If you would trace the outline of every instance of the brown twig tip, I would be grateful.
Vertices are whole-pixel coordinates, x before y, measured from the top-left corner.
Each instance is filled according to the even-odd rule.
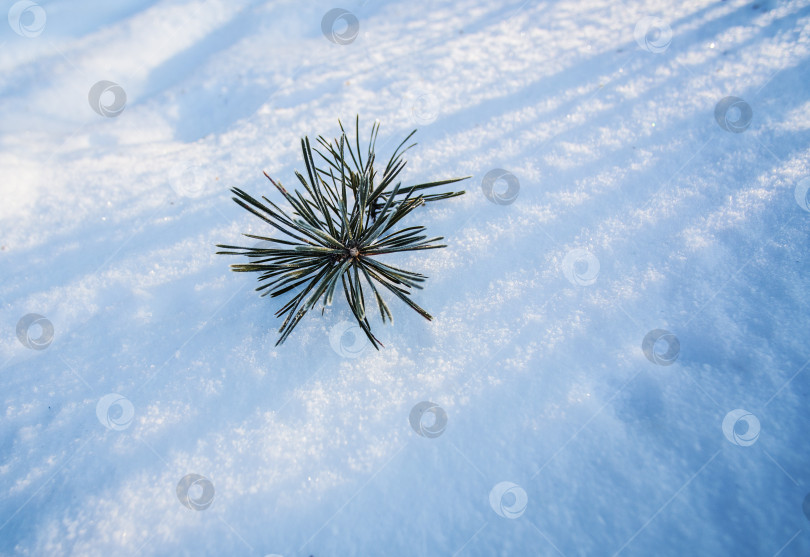
[[[274,186],[279,189],[282,193],[286,195],[287,193],[286,189],[279,183],[278,183],[272,179],[266,171],[263,171],[263,173]]]

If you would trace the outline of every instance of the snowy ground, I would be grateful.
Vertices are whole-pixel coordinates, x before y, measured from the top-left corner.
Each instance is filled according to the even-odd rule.
[[[479,555],[810,555],[810,371],[808,270],[810,145],[810,1],[600,0],[493,3],[481,0],[361,2],[209,0],[3,1],[0,37],[0,398],[0,555],[384,555],[388,556]],[[237,258],[214,255],[216,243],[240,243],[240,233],[267,230],[230,200],[230,186],[277,199],[261,172],[293,185],[293,169],[303,169],[298,142],[303,135],[332,137],[359,112],[363,134],[379,118],[381,158],[415,126],[419,145],[409,153],[406,182],[470,174],[466,196],[424,208],[416,217],[450,247],[398,259],[431,278],[415,299],[436,317],[430,323],[394,300],[395,325],[377,326],[387,347],[376,353],[342,328],[351,315],[344,302],[304,320],[285,345],[275,348],[278,303],[257,297],[255,277],[228,271]],[[349,11],[335,22],[333,43],[322,32],[323,16],[336,6]],[[421,436],[408,420],[412,409],[425,400],[438,407],[423,416]],[[512,173],[494,185],[495,204],[481,190],[494,168]]]

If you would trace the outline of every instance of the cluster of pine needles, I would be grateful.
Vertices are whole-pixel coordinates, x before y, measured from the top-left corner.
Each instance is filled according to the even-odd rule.
[[[307,312],[322,301],[324,308],[332,304],[336,290],[341,286],[347,302],[358,324],[374,347],[379,349],[380,341],[372,334],[366,311],[366,295],[362,284],[364,280],[375,300],[383,322],[394,318],[381,293],[383,287],[428,320],[433,318],[411,299],[411,288],[421,289],[426,276],[381,262],[378,256],[400,252],[442,248],[442,237],[428,238],[424,226],[396,227],[414,209],[427,203],[459,196],[466,192],[427,193],[435,188],[468,178],[455,178],[408,186],[396,181],[406,164],[402,157],[415,143],[404,147],[417,130],[412,131],[400,144],[389,159],[381,176],[374,170],[375,156],[374,150],[380,122],[373,124],[364,160],[360,145],[358,115],[354,148],[339,120],[341,136],[331,142],[319,136],[317,141],[322,151],[312,147],[307,136],[300,141],[307,174],[295,173],[304,190],[289,191],[265,172],[266,176],[289,204],[291,210],[283,209],[263,195],[260,201],[239,188],[232,189],[236,203],[274,228],[280,238],[247,234],[243,236],[263,241],[251,248],[218,244],[224,250],[216,253],[247,256],[251,262],[231,265],[232,271],[260,273],[258,290],[275,298],[290,293],[291,297],[276,313],[276,318],[285,315],[277,345],[283,343]],[[312,152],[318,155],[318,166]]]

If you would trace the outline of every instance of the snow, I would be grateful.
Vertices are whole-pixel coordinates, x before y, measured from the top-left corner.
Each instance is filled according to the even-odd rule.
[[[810,445],[807,251],[810,217],[806,193],[810,168],[810,1],[798,0],[512,2],[501,6],[479,0],[363,2],[211,0],[3,1],[10,23],[0,25],[0,330],[0,494],[0,554],[7,555],[805,555],[810,554]],[[406,183],[470,174],[465,196],[428,206],[411,218],[446,238],[447,248],[390,259],[431,277],[414,299],[435,317],[431,323],[393,299],[394,326],[373,322],[386,347],[379,353],[351,337],[349,308],[342,301],[305,319],[285,344],[275,348],[278,303],[258,296],[254,276],[228,271],[238,258],[215,255],[217,243],[253,244],[240,233],[262,233],[262,223],[229,201],[231,186],[277,199],[262,170],[292,186],[303,135],[332,137],[359,113],[363,135],[380,119],[379,157],[385,157],[414,126],[419,145],[407,154]],[[351,17],[335,22],[335,42],[321,32],[322,17],[335,7],[346,10],[360,28],[353,41]],[[738,122],[742,104],[715,118],[716,106],[730,96],[751,107],[751,122]],[[520,184],[516,197],[507,190],[509,178],[485,183],[485,175],[500,168]],[[101,80],[108,83],[92,108],[87,94]],[[643,339],[657,329],[661,337],[645,357]],[[124,94],[119,116],[101,114]],[[673,362],[666,353],[672,337],[680,347]]]

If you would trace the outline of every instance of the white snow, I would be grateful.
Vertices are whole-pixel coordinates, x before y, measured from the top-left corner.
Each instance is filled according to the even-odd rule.
[[[490,2],[480,0],[361,2],[225,0],[3,1],[0,25],[0,392],[0,555],[422,555],[810,555],[810,455],[808,242],[810,209],[799,185],[810,171],[810,0]],[[378,159],[384,159],[412,128],[419,128],[404,177],[407,184],[469,174],[465,196],[425,207],[414,217],[449,247],[389,259],[431,277],[414,299],[435,317],[431,323],[393,299],[394,325],[372,321],[386,347],[378,352],[343,331],[352,315],[344,301],[304,319],[286,343],[276,348],[279,302],[258,296],[256,277],[228,270],[240,258],[215,255],[217,243],[253,245],[240,235],[268,230],[229,199],[231,186],[279,200],[262,171],[293,187],[301,161],[300,137],[338,136],[338,117],[351,128],[358,113],[363,137],[379,118]],[[519,179],[520,193],[512,203],[494,204],[481,192],[483,176],[503,168]],[[325,13],[339,6],[356,18],[360,33],[348,44],[328,41],[320,27]],[[729,96],[742,98],[754,116],[741,134],[724,130],[714,116],[717,103]],[[671,330],[681,346],[676,362],[658,366],[641,349],[647,333]],[[409,414],[419,402],[431,401],[448,416],[439,435],[411,428]],[[101,80],[112,82],[96,109],[127,98],[121,115],[106,118],[89,105],[88,92]],[[441,429],[440,413],[424,412],[421,427]],[[182,495],[177,487],[190,473],[204,477]],[[31,313],[31,327],[18,339],[18,322]],[[663,34],[643,33],[649,21],[661,22]],[[734,430],[723,429],[724,418],[736,409]],[[335,33],[351,31],[350,19],[336,22]]]

